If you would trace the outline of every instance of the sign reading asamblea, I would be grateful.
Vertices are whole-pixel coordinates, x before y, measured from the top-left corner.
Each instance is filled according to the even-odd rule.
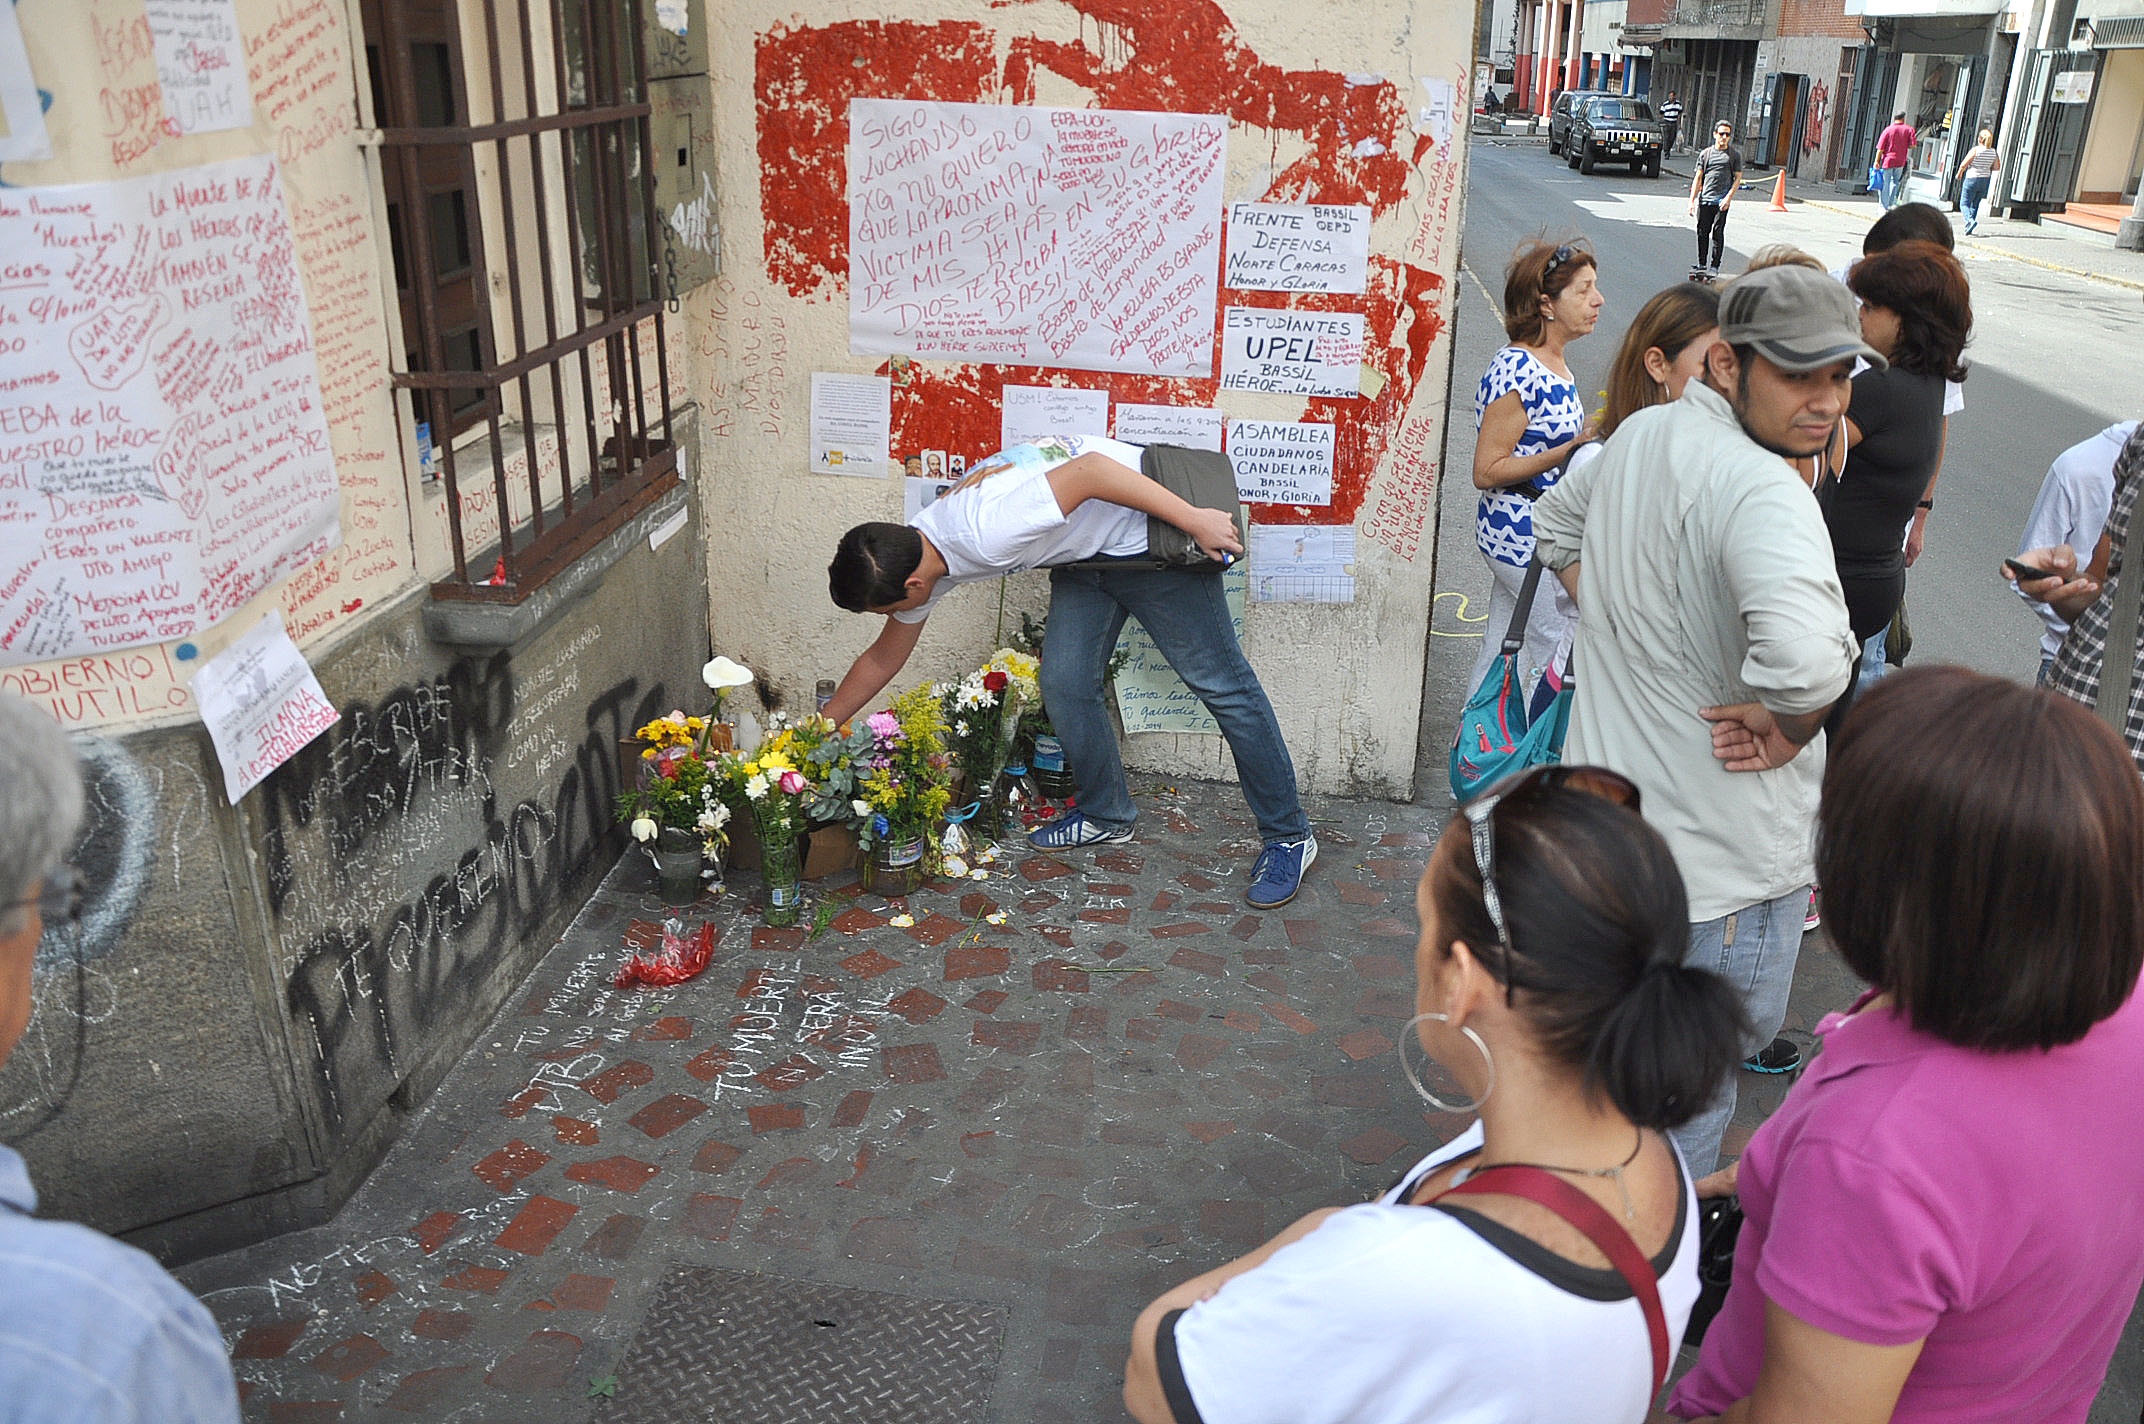
[[[337,545],[339,494],[287,211],[274,158],[256,156],[145,177],[60,187],[0,189],[0,665],[85,655],[195,635]]]

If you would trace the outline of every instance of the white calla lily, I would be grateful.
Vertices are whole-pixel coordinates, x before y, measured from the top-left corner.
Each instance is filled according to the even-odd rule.
[[[702,672],[703,683],[712,691],[722,691],[752,683],[755,676],[749,669],[724,656],[718,656],[704,665]]]
[[[659,827],[656,821],[649,817],[644,816],[633,819],[630,826],[630,832],[637,841],[646,842],[655,839],[659,833]]]

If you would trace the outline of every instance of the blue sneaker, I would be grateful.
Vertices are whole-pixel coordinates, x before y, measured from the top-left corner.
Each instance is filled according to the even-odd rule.
[[[1265,845],[1253,867],[1251,884],[1245,894],[1246,901],[1255,908],[1270,909],[1287,904],[1297,895],[1304,875],[1317,858],[1318,846],[1314,836],[1307,836],[1299,840]]]
[[[1111,826],[1090,820],[1074,809],[1029,833],[1028,840],[1036,848],[1052,850],[1073,849],[1096,845],[1128,842],[1133,837],[1130,825]]]

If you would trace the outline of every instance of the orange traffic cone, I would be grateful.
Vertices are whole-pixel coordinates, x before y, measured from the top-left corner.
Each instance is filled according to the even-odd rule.
[[[1782,170],[1777,176],[1774,192],[1768,211],[1779,213],[1787,212],[1785,200],[1785,175]]]

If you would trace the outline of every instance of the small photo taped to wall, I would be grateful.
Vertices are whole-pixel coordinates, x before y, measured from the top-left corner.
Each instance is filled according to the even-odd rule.
[[[922,474],[924,478],[934,480],[944,480],[947,468],[945,451],[927,449],[922,452],[923,469]]]

